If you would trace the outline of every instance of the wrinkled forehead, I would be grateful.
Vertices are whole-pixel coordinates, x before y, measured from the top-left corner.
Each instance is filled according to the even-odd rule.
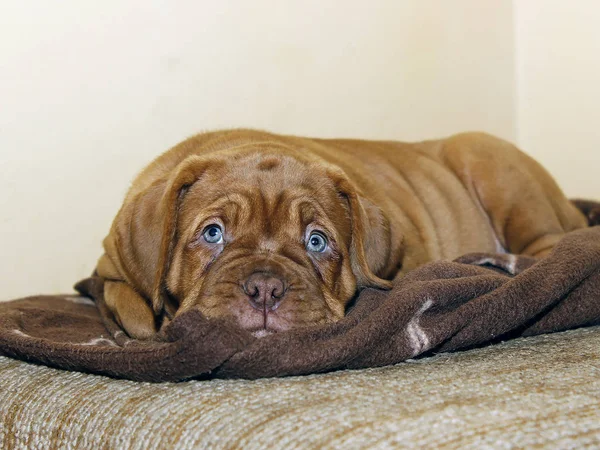
[[[271,152],[262,151],[257,153],[244,154],[227,160],[220,170],[215,170],[215,177],[223,177],[232,182],[249,187],[258,187],[266,195],[275,195],[283,190],[296,188],[311,191],[315,190],[315,183],[319,184],[321,188],[326,188],[330,182],[318,168],[314,162],[303,160],[289,155],[279,154],[275,151]]]
[[[262,219],[281,224],[287,221],[295,221],[305,225],[314,221],[329,221],[333,227],[342,228],[346,220],[346,211],[332,181],[317,162],[275,152],[262,151],[230,155],[225,158],[216,160],[189,189],[182,204],[181,214],[184,224],[197,219],[199,215],[214,216],[226,215],[228,219],[240,222],[256,222]]]

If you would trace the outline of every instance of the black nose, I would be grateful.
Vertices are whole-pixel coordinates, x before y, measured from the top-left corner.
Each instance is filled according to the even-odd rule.
[[[279,278],[268,273],[256,272],[251,275],[246,281],[243,286],[244,292],[248,295],[250,303],[254,308],[262,310],[275,310],[284,297],[286,288],[283,281]]]

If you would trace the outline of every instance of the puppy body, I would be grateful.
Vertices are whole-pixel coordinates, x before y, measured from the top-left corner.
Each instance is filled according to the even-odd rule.
[[[368,287],[388,288],[391,279],[429,261],[455,258],[468,252],[506,252],[543,257],[566,232],[586,226],[585,218],[565,197],[548,173],[536,162],[505,141],[480,133],[460,134],[447,139],[414,143],[379,141],[309,139],[250,130],[235,130],[201,134],[190,138],[157,158],[136,178],[104,243],[105,253],[98,263],[98,273],[107,279],[105,297],[109,307],[129,334],[140,339],[152,337],[165,314],[170,317],[192,307],[198,307],[209,317],[231,318],[258,335],[338,320],[357,289]],[[223,244],[207,244],[201,232],[212,224],[223,230]],[[307,251],[307,240],[316,233],[325,237],[329,245],[323,253]]]

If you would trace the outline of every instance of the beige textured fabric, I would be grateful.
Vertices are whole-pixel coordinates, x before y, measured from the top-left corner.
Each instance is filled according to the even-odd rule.
[[[55,370],[0,357],[0,448],[115,448],[154,449],[173,448],[388,448],[392,447],[499,448],[544,446],[552,448],[600,447],[600,327],[510,341],[500,345],[408,362],[392,367],[281,379],[199,381],[179,383],[147,384]]]

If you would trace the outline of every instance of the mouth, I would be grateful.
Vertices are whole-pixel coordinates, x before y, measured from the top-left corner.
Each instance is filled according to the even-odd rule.
[[[252,335],[257,338],[262,338],[273,334],[277,332],[276,331],[263,328],[251,332]]]
[[[238,318],[238,324],[247,331],[257,338],[261,338],[289,330],[290,328],[294,328],[294,324],[274,313],[265,315],[261,314],[250,314],[246,313],[242,318]]]
[[[286,331],[291,328],[289,324],[283,324],[278,321],[274,320],[270,316],[262,323],[258,324],[255,326],[248,326],[244,328],[249,332],[255,337],[260,338],[272,335],[281,332]]]

